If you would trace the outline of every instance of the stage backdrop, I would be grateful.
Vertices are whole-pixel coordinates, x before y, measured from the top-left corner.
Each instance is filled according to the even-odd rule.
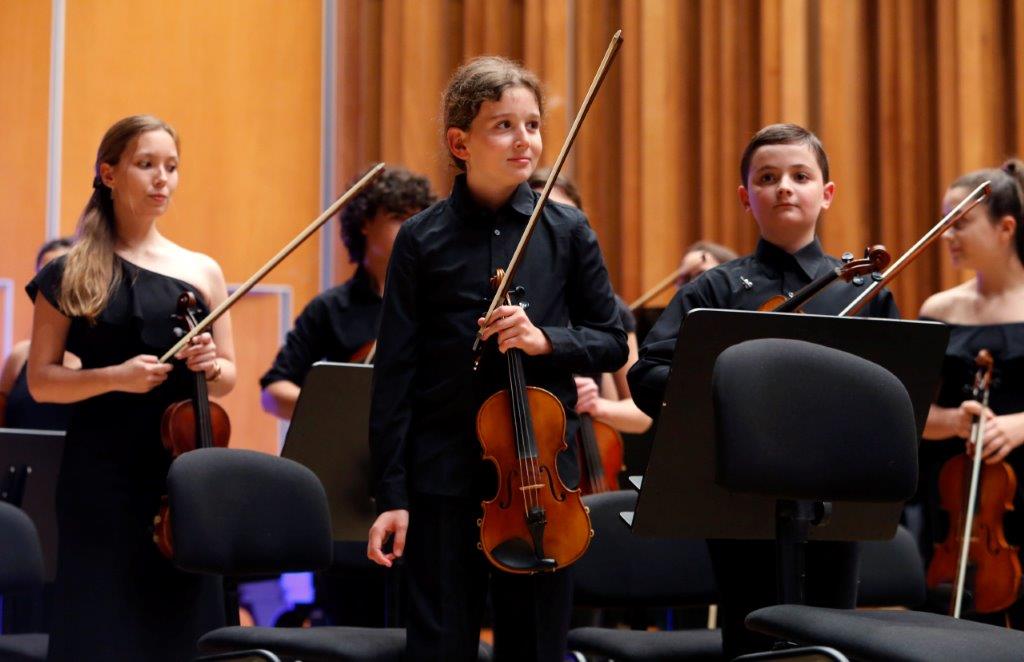
[[[447,191],[451,178],[440,143],[439,98],[449,74],[460,62],[477,54],[496,53],[520,59],[547,82],[549,110],[545,126],[545,162],[551,162],[614,30],[621,26],[626,40],[566,168],[579,185],[587,212],[599,234],[615,286],[628,301],[675,269],[685,246],[701,237],[721,242],[746,253],[758,237],[752,220],[737,204],[738,161],[746,141],[762,125],[781,121],[804,124],[820,135],[830,156],[837,197],[820,228],[827,251],[861,253],[866,244],[884,243],[895,259],[940,218],[940,196],[948,182],[964,171],[994,165],[1024,149],[1024,0],[462,0],[341,0],[338,15],[339,184],[376,158],[397,162],[429,174],[440,191]],[[915,317],[923,298],[968,276],[952,272],[944,249],[936,246],[905,271],[893,287],[905,316]]]

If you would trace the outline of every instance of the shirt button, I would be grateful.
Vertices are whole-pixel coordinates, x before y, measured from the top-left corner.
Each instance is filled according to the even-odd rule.
[[[494,230],[494,235],[496,236],[500,236],[501,233],[499,228]]]

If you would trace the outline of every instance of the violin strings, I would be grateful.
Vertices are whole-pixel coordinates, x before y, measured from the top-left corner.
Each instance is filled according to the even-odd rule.
[[[526,451],[524,447],[526,441],[522,439],[524,425],[522,421],[521,404],[516,396],[519,391],[514,364],[514,356],[510,353],[506,354],[509,381],[510,385],[509,395],[512,411],[514,432],[520,473],[520,481],[523,485],[527,479],[525,461]],[[528,514],[529,508],[527,490],[522,490],[524,513]]]
[[[530,473],[530,485],[537,485],[539,481],[539,473],[537,469],[537,457],[538,451],[536,443],[535,432],[529,407],[528,393],[521,351],[517,351],[517,362],[518,378],[521,386],[520,390],[523,400],[523,408],[526,433],[523,438],[527,446],[527,466]],[[534,506],[539,508],[539,491],[530,489]]]

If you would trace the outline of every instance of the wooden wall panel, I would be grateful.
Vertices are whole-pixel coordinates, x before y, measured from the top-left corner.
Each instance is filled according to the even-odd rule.
[[[430,3],[428,11],[410,0],[384,0],[384,12],[358,38],[391,44],[412,15],[423,24],[416,70],[432,80],[439,66],[449,73],[465,58],[486,51],[521,58],[545,80],[550,101],[545,125],[546,163],[551,161],[609,36],[618,26],[624,29],[625,44],[603,94],[565,169],[578,183],[610,264],[613,284],[629,300],[675,267],[686,244],[701,237],[722,241],[745,253],[753,248],[757,237],[753,220],[738,208],[736,194],[738,157],[751,134],[765,124],[784,121],[802,124],[820,134],[830,157],[838,195],[820,230],[826,251],[859,251],[868,243],[884,243],[897,257],[938,219],[942,192],[952,178],[972,168],[998,165],[1005,156],[1024,150],[1024,66],[1019,55],[1024,39],[1024,0],[718,0],[457,0]],[[386,106],[380,122],[352,111],[340,125],[360,135],[352,149],[340,143],[340,160],[364,162],[384,155],[423,165],[443,195],[451,176],[408,150],[441,153],[437,124],[388,123]],[[953,271],[943,250],[937,246],[921,257],[893,286],[904,313],[913,317],[925,297],[968,276]],[[345,49],[343,71],[376,77],[377,93],[407,102],[409,90],[429,96],[429,84],[410,78],[407,68],[375,65],[372,57]],[[364,18],[374,12],[374,0],[347,0],[346,9]],[[437,96],[417,102],[434,106]],[[381,149],[363,148],[379,139]]]
[[[261,407],[259,380],[272,363],[285,332],[290,328],[293,315],[287,288],[263,288],[246,295],[232,310],[237,355],[244,358],[238,364],[238,381],[231,393],[218,401],[229,412],[232,428],[230,446],[278,454],[280,441],[278,419],[264,412]],[[286,297],[284,320],[281,319],[282,297]],[[285,322],[285,329],[281,327],[280,321]]]
[[[0,226],[3,236],[0,246],[0,277],[12,278],[14,284],[13,339],[18,340],[29,337],[32,311],[30,299],[23,294],[23,287],[32,277],[36,252],[46,237],[46,213],[51,17],[50,3],[36,0],[10,0],[0,3],[0,131],[3,137],[0,152],[0,198],[5,202],[0,207]],[[0,347],[4,354],[7,348]]]
[[[170,212],[160,220],[160,230],[173,240],[217,259],[229,281],[242,282],[319,213],[321,1],[300,0],[284,3],[271,0],[207,2],[192,0],[171,4],[150,0],[67,0],[62,229],[70,233],[90,190],[95,151],[105,129],[120,117],[141,112],[152,113],[170,122],[181,133],[181,180]],[[270,364],[271,344],[258,351],[249,346],[260,333],[277,333],[277,316],[264,321],[242,318],[235,322],[241,384],[230,402],[233,408],[245,393],[246,403],[238,420],[251,419],[253,382]],[[301,247],[270,275],[270,282],[285,283],[294,288],[296,302],[306,302],[318,292],[319,262],[316,241]]]

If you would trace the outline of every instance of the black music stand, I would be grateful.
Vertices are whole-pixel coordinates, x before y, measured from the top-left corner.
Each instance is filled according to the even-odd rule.
[[[370,365],[320,361],[314,364],[303,383],[281,455],[305,465],[317,475],[324,487],[331,510],[333,540],[365,542],[376,513],[370,494],[369,482],[371,473],[368,436],[372,370]]]
[[[760,495],[732,493],[716,483],[715,424],[711,379],[716,359],[727,348],[744,341],[759,338],[784,338],[802,340],[838,349],[864,358],[889,370],[903,383],[912,401],[919,435],[922,430],[936,389],[949,334],[948,327],[940,323],[699,309],[690,312],[682,324],[647,470],[642,480],[630,478],[640,493],[635,512],[622,514],[634,533],[652,538],[775,539],[776,499]],[[885,540],[893,537],[903,505],[834,501],[829,525],[812,528],[811,540]]]
[[[65,432],[27,429],[0,428],[0,499],[24,510],[32,520],[38,532],[43,554],[46,581],[53,581],[56,573],[58,535],[56,517],[56,487],[65,440]]]

